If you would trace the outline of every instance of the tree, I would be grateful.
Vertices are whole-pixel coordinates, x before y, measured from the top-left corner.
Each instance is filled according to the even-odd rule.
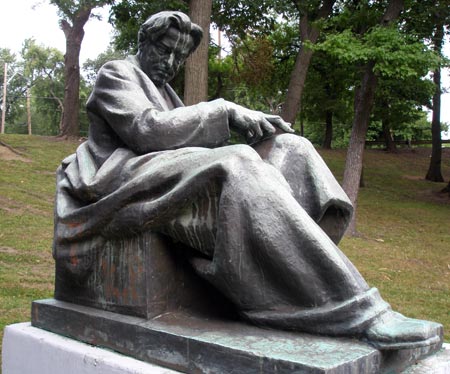
[[[299,16],[299,33],[302,43],[302,47],[298,53],[289,84],[285,103],[283,106],[282,117],[289,122],[294,123],[301,104],[301,100],[308,70],[311,59],[314,51],[306,45],[309,44],[314,44],[317,42],[320,32],[318,27],[319,21],[324,21],[331,13],[335,0],[324,0],[315,5],[318,8],[301,5],[307,2],[295,2]]]
[[[442,149],[440,116],[441,106],[441,68],[445,62],[442,52],[445,33],[449,34],[450,18],[450,12],[448,12],[450,5],[450,0],[425,0],[420,2],[410,1],[415,6],[411,6],[409,11],[404,16],[407,30],[412,34],[416,35],[429,41],[435,53],[442,57],[441,63],[434,68],[433,75],[433,80],[435,84],[435,90],[433,98],[432,111],[433,109],[431,130],[432,134],[432,150],[429,168],[425,178],[431,181],[442,182],[443,180],[441,170]]]
[[[432,150],[429,167],[425,179],[435,182],[443,182],[444,180],[441,172],[442,150],[441,127],[440,119],[441,103],[441,70],[438,66],[433,73],[433,80],[435,84],[435,92],[433,96],[433,109],[431,130],[432,136]],[[440,45],[442,45],[443,37],[443,27],[436,37],[440,39]],[[441,52],[441,47],[435,46],[435,51]]]
[[[369,60],[364,68],[360,86],[355,91],[354,117],[350,142],[347,154],[344,172],[343,187],[354,206],[356,206],[360,183],[362,170],[365,139],[369,123],[370,116],[374,100],[377,81],[377,77],[374,70],[375,64],[375,60]],[[390,0],[382,17],[380,23],[381,27],[386,27],[393,23],[399,16],[404,7],[403,0]],[[352,235],[356,235],[356,215],[354,215],[348,231]]]
[[[450,198],[450,180],[446,187],[444,187],[441,191],[441,193],[448,193]]]
[[[243,34],[248,33],[252,35],[260,33],[269,33],[274,27],[280,15],[291,21],[295,20],[297,27],[297,37],[291,41],[296,44],[296,58],[295,63],[290,73],[290,79],[281,114],[286,121],[294,123],[301,104],[301,99],[309,66],[313,53],[311,46],[316,43],[319,37],[321,25],[331,14],[336,0],[319,0],[299,1],[279,0],[275,1],[263,0],[248,2],[237,0],[221,0],[216,2],[213,19],[228,33],[229,37],[234,34],[242,38]]]
[[[385,77],[379,77],[375,99],[372,119],[381,121],[382,125],[382,137],[385,142],[387,151],[396,152],[396,146],[394,142],[395,135],[400,136],[402,140],[411,140],[412,133],[411,130],[413,124],[425,115],[422,107],[429,107],[431,99],[434,89],[434,85],[432,81],[423,77],[427,75],[427,66],[417,66],[418,73],[417,76],[398,77],[393,78]],[[422,135],[421,140],[428,138]]]
[[[432,133],[432,151],[429,168],[426,175],[425,179],[435,182],[444,182],[441,171],[442,149],[440,111],[441,113],[441,67],[439,66],[433,71],[433,80],[435,84],[435,92],[433,98]],[[437,7],[433,7],[432,16],[434,27],[431,38],[433,46],[435,52],[442,56],[442,49],[444,40],[445,30],[448,29],[450,22],[450,15],[446,10],[450,5],[450,1],[438,1]]]
[[[20,98],[25,94],[26,86],[22,72],[22,68],[20,62],[15,54],[11,52],[11,50],[7,48],[0,48],[0,60],[1,64],[0,69],[0,83],[1,87],[0,92],[0,102],[1,104],[0,109],[3,127],[2,132],[7,130],[6,122],[9,124],[13,123],[15,119],[19,117],[23,111],[20,104]],[[6,65],[6,87],[4,86],[5,78],[5,63]],[[6,98],[3,96],[6,90]]]
[[[219,58],[220,47],[218,46],[210,45],[209,50],[208,75],[208,98],[213,99],[224,98],[233,101],[232,94],[234,90],[234,82],[232,79],[234,68],[234,62],[231,55],[227,55],[222,58]]]
[[[63,109],[64,83],[64,56],[59,50],[36,43],[32,37],[24,41],[19,57],[9,56],[0,50],[0,56],[9,63],[7,104],[8,110],[8,133],[27,133],[28,114],[31,113],[33,129],[33,134],[56,135],[60,132],[60,125]]]
[[[234,43],[231,56],[233,60],[234,72],[232,80],[236,86],[243,89],[239,90],[247,96],[247,102],[245,103],[237,97],[235,101],[251,108],[268,112],[279,114],[283,102],[290,73],[292,69],[294,55],[284,49],[285,43],[290,43],[292,34],[292,25],[285,23],[275,24],[273,31],[267,35],[247,36],[242,39],[237,39]]]
[[[317,51],[314,54],[305,84],[304,93],[302,96],[302,104],[301,115],[303,120],[307,122],[306,127],[306,132],[309,139],[327,149],[332,148],[332,142],[336,137],[336,133],[339,136],[338,143],[343,146],[344,140],[343,135],[348,132],[348,128],[352,118],[352,89],[355,85],[355,72],[353,67],[342,63],[323,51]]]
[[[79,93],[80,87],[80,72],[79,57],[82,43],[84,36],[84,26],[89,19],[94,16],[92,10],[110,3],[112,0],[50,0],[50,3],[57,6],[60,19],[60,26],[65,35],[66,43],[66,47],[64,63],[64,72],[65,82],[62,125],[60,135],[66,137],[79,136],[79,115],[78,115],[80,103]]]
[[[110,61],[123,59],[126,57],[126,53],[121,50],[114,49],[112,45],[109,45],[105,51],[101,53],[94,59],[87,59],[83,65],[83,70],[87,85],[92,87],[95,83],[96,77],[99,70],[104,64]]]
[[[39,116],[37,120],[33,121],[34,133],[50,135],[56,135],[61,132],[62,121],[64,110],[63,98],[64,94],[64,86],[63,82],[64,72],[64,57],[61,51],[54,48],[37,44],[34,39],[27,39],[24,42],[21,54],[23,61],[23,75],[27,80],[27,86],[31,88],[31,93],[33,113],[33,117]]]
[[[197,24],[203,29],[204,35],[202,40],[196,51],[190,56],[186,62],[185,71],[185,78],[184,101],[186,105],[192,105],[208,99],[208,51],[210,42],[209,35],[212,7],[212,0],[190,0],[189,7],[189,15],[192,21]]]
[[[353,64],[361,73],[361,80],[355,89],[353,122],[344,175],[343,186],[355,207],[359,190],[365,141],[374,102],[377,83],[381,78],[388,77],[395,79],[400,79],[410,76],[420,76],[423,71],[423,67],[433,67],[437,61],[436,57],[425,45],[423,40],[404,31],[403,24],[399,18],[404,5],[402,0],[390,0],[387,4],[380,2],[356,2],[356,7],[348,5],[335,21],[336,33],[329,32],[324,42],[316,47],[326,51],[342,62]],[[356,233],[355,218],[353,220],[348,233]]]

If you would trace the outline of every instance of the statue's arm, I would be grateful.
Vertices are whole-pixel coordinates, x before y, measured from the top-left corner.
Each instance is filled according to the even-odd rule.
[[[122,62],[113,62],[105,65],[99,73],[95,87],[88,108],[101,116],[112,128],[121,139],[130,149],[139,154],[156,151],[173,149],[190,146],[215,147],[224,143],[230,136],[228,121],[228,114],[224,100],[217,100],[186,107],[177,108],[169,111],[161,111],[156,109],[157,105],[149,99],[142,87],[143,82],[139,82],[139,77],[131,72]]]

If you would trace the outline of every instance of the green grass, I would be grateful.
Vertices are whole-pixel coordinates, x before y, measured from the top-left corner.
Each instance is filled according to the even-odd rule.
[[[49,138],[14,135],[1,135],[0,140],[12,146],[23,155],[21,159],[5,159],[5,147],[0,146],[3,151],[0,155],[0,348],[4,328],[7,324],[30,320],[30,304],[32,300],[52,297],[54,277],[51,250],[53,219],[53,203],[55,188],[55,172],[61,160],[76,149],[77,144],[73,142],[56,141]]]
[[[379,288],[383,296],[397,310],[412,317],[434,320],[443,323],[446,331],[446,340],[450,342],[450,231],[449,227],[450,201],[448,195],[437,194],[446,185],[423,181],[429,162],[429,149],[418,149],[414,151],[406,150],[394,155],[378,150],[366,151],[364,165],[365,187],[361,189],[357,212],[359,237],[345,238],[340,246],[355,264],[371,285]],[[1,135],[0,140],[7,143],[23,153],[23,160],[5,160],[0,153],[0,343],[5,325],[30,319],[31,300],[52,297],[54,279],[51,246],[53,231],[53,202],[55,187],[55,171],[61,160],[76,149],[78,143],[21,135]],[[345,157],[345,150],[321,151],[325,160],[338,178],[342,176]],[[450,180],[450,149],[445,149],[443,171],[446,180]]]

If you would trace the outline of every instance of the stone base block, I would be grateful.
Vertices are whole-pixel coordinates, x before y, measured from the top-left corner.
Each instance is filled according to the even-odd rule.
[[[183,257],[190,250],[179,243],[175,244],[168,238],[160,234],[150,232],[146,232],[141,234],[121,239],[109,240],[100,248],[96,249],[81,257],[77,256],[56,260],[55,267],[55,299],[105,310],[122,314],[132,315],[145,318],[150,318],[168,311],[182,307],[192,307],[210,309],[214,306],[204,301],[214,299],[216,292],[210,292],[211,287],[199,278],[190,267],[186,265]]]
[[[2,363],[2,374],[9,374],[175,374],[180,373],[169,369],[147,363],[104,349],[99,348],[40,329],[32,327],[29,322],[6,326],[3,342]]]
[[[198,315],[194,315],[181,311],[166,313],[149,320],[137,317],[127,316],[50,299],[34,302],[32,310],[32,325],[98,346],[105,347],[136,358],[190,374],[205,373],[224,374],[228,373],[239,374],[320,374],[360,374],[399,373],[408,366],[413,365],[419,360],[439,350],[439,346],[410,350],[381,352],[362,342],[350,339],[321,337],[311,335],[263,329],[237,321],[215,319]]]

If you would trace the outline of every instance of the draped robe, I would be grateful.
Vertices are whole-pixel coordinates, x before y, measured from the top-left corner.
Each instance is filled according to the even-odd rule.
[[[94,89],[86,105],[90,122],[89,138],[75,153],[64,160],[57,173],[57,190],[55,216],[54,257],[59,260],[85,256],[101,247],[106,238],[122,237],[149,230],[164,234],[194,249],[197,254],[189,260],[196,272],[231,301],[242,316],[255,323],[272,327],[332,335],[359,335],[390,306],[380,298],[377,290],[369,287],[356,269],[336,245],[344,233],[352,213],[351,203],[314,148],[306,139],[290,134],[280,134],[252,145],[226,145],[230,135],[226,102],[222,99],[185,107],[169,85],[158,89],[140,67],[136,57],[109,62],[99,72]]]

